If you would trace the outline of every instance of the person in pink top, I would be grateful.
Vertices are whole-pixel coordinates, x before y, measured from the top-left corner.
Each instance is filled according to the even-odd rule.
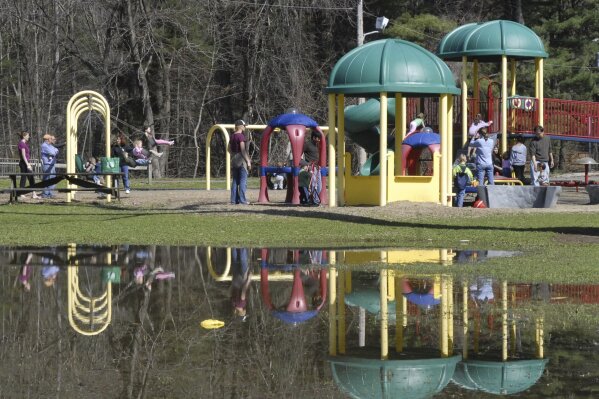
[[[171,146],[175,144],[174,140],[170,140],[156,139],[155,135],[150,126],[145,126],[144,129],[144,134],[146,137],[148,141],[148,147],[151,151],[156,149],[158,145],[166,145]]]
[[[19,132],[20,139],[17,147],[19,155],[19,167],[21,173],[33,173],[33,168],[30,162],[30,157],[31,153],[29,145],[30,133],[25,131]],[[34,175],[22,175],[20,181],[19,188],[25,188],[27,180],[29,181],[29,185],[32,186],[35,182]],[[39,198],[35,192],[33,192],[31,197],[35,199]],[[21,198],[25,197],[23,195]]]

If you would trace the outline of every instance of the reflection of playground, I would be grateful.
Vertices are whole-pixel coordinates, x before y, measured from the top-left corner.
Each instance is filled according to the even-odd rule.
[[[511,394],[524,391],[534,385],[543,373],[547,360],[543,358],[543,315],[527,317],[516,308],[516,286],[510,286],[504,281],[499,285],[500,300],[495,301],[491,279],[482,279],[471,284],[467,282],[454,283],[452,276],[443,274],[409,279],[395,270],[382,270],[376,272],[338,271],[332,266],[330,270],[329,291],[329,358],[335,382],[352,397],[399,397],[426,398],[442,391],[451,380],[462,389],[477,390],[495,394]],[[346,311],[359,314],[358,340],[347,341]],[[534,355],[522,349],[530,342],[524,342],[522,328],[534,324]],[[366,314],[372,314],[378,328],[378,341],[366,322]],[[501,323],[499,340],[492,335],[495,329],[494,313],[500,314]],[[481,320],[484,315],[488,318],[489,333],[487,338]],[[501,342],[500,360],[495,360],[498,351],[492,344]],[[366,336],[376,344],[366,347]],[[461,345],[461,355],[453,350],[456,345]],[[376,346],[380,346],[378,357],[373,350]],[[396,348],[394,352],[388,351],[391,344]],[[390,341],[390,332],[394,330],[394,339]],[[436,357],[430,346],[437,347]],[[474,353],[468,352],[471,345]]]
[[[328,251],[316,250],[295,250],[262,248],[258,259],[260,266],[260,274],[251,274],[251,265],[242,265],[242,269],[249,267],[250,271],[250,280],[259,280],[262,301],[272,316],[286,323],[293,324],[304,322],[316,317],[326,303],[327,293],[327,259],[331,256]],[[212,259],[212,248],[208,247],[206,253],[206,263],[211,276],[217,281],[233,281],[234,277],[231,273],[232,269],[232,248],[225,248],[224,270],[220,274],[216,271]],[[282,305],[278,305],[271,295],[271,282],[282,282],[286,284],[291,280],[291,292],[288,300]],[[240,261],[250,263],[247,259]],[[251,253],[251,249],[243,249]]]

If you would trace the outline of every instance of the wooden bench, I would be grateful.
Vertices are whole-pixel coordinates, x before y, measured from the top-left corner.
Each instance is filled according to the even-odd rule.
[[[118,200],[120,200],[120,185],[117,184],[113,187],[97,184],[86,178],[94,175],[99,176],[111,176],[115,181],[122,177],[123,173],[58,173],[9,173],[8,176],[11,181],[11,188],[0,190],[3,193],[9,193],[10,197],[9,202],[12,203],[17,202],[18,196],[23,195],[55,185],[64,180],[77,187],[56,188],[52,190],[59,192],[64,192],[91,191],[113,195]],[[55,176],[46,180],[41,180],[30,186],[22,188],[18,187],[17,178],[23,176]]]

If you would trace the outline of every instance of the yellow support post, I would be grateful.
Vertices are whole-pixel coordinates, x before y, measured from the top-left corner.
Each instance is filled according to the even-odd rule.
[[[447,165],[448,151],[447,116],[447,94],[441,94],[439,105],[439,127],[441,138],[441,161],[440,184],[440,204],[447,207],[448,189],[448,171]]]
[[[476,114],[480,112],[480,98],[479,75],[479,64],[478,60],[474,60],[473,65],[473,82],[474,104],[474,108],[473,113]]]
[[[515,97],[516,93],[516,62],[515,58],[510,60],[511,80],[511,86],[510,95]],[[512,131],[515,127],[515,109],[511,109],[511,115],[512,125],[511,123]]]
[[[388,104],[386,92],[380,92],[380,123],[379,148],[380,154],[379,158],[380,162],[380,169],[379,177],[380,181],[379,186],[380,191],[379,194],[379,206],[385,206],[387,203],[387,106]]]
[[[447,176],[448,198],[448,206],[452,206],[453,202],[452,197],[453,199],[452,186],[453,188],[452,170],[454,154],[453,147],[454,136],[453,133],[453,96],[448,95],[447,116],[447,124],[448,146],[447,169]]]
[[[329,178],[328,182],[329,188],[329,207],[337,207],[337,196],[336,173],[335,174],[336,166],[336,150],[335,146],[336,138],[335,129],[336,127],[335,112],[336,103],[335,98],[335,94],[328,94],[328,125],[329,130],[328,139],[328,156]]]
[[[539,125],[544,126],[544,62],[542,58],[538,59],[539,80],[538,84],[539,84],[538,107]]]
[[[402,111],[402,104],[404,99],[401,93],[396,93],[395,96],[395,144],[394,151],[395,155],[394,160],[394,176],[398,176],[401,175],[402,167],[402,143],[405,136],[405,115]]]
[[[337,97],[337,124],[338,128],[337,151],[337,167],[338,201],[339,206],[345,206],[345,167],[346,169],[345,160],[345,142],[344,119],[344,95],[340,93]],[[350,169],[351,165],[349,165]]]
[[[461,96],[462,118],[462,146],[465,146],[468,140],[468,100],[467,102],[468,95],[467,72],[467,57],[463,55],[462,60],[462,68],[461,79],[462,77],[461,88],[462,92]]]
[[[507,57],[502,54],[501,65],[502,86],[501,88],[502,92],[501,111],[501,153],[507,151],[507,99],[508,95],[507,86]]]

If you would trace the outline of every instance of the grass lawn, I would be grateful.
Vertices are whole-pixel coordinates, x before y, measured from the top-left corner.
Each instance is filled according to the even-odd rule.
[[[451,267],[452,272],[508,277],[510,281],[599,282],[599,238],[599,213],[514,213],[509,215],[478,213],[457,216],[450,212],[444,216],[427,216],[426,212],[400,218],[387,215],[377,207],[363,208],[357,213],[348,208],[301,210],[295,208],[253,206],[240,209],[203,207],[164,209],[141,205],[76,203],[68,204],[38,204],[0,205],[1,245],[61,245],[71,242],[82,244],[134,244],[296,247],[339,248],[370,247],[391,247],[466,248],[459,240],[468,239],[467,249],[495,249],[524,251],[526,255],[502,259],[491,259],[485,263]],[[175,182],[177,188],[197,188],[197,181]],[[426,271],[449,271],[445,267],[428,265]],[[403,266],[412,271],[422,271],[422,265]],[[155,184],[162,187],[163,181]]]

